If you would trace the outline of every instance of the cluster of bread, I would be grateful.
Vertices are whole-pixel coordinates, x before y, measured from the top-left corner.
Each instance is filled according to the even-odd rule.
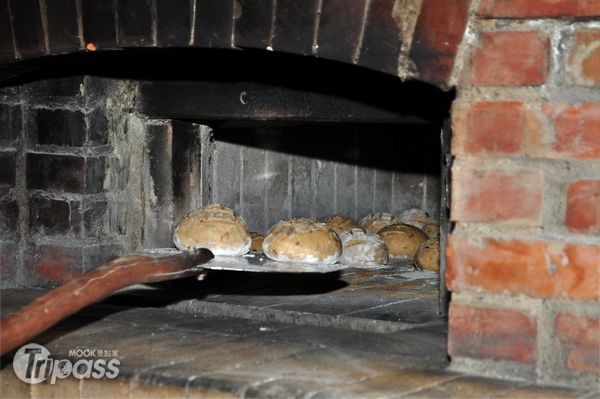
[[[404,212],[397,217],[388,213],[375,213],[367,215],[358,223],[350,217],[335,215],[318,222],[312,219],[300,218],[281,221],[275,225],[264,235],[249,231],[243,219],[232,210],[219,204],[213,204],[193,211],[181,220],[175,231],[174,240],[176,247],[182,250],[192,250],[198,248],[209,248],[215,255],[234,256],[244,255],[250,251],[263,253],[272,260],[283,262],[295,262],[319,264],[331,264],[339,262],[351,265],[379,265],[386,264],[389,258],[413,258],[417,267],[429,270],[439,270],[439,222],[423,211],[411,209]]]
[[[383,212],[369,214],[360,221],[360,226],[367,231],[376,233],[383,240],[387,247],[391,258],[408,259],[413,260],[414,264],[420,269],[439,271],[439,221],[431,217],[427,212],[416,209],[409,209],[396,216]]]

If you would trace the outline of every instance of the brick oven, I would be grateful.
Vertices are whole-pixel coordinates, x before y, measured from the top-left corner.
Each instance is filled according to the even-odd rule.
[[[588,0],[227,0],[2,0],[0,8],[0,287],[6,290],[55,287],[121,255],[152,248],[171,247],[174,224],[192,208],[219,201],[239,211],[252,230],[263,231],[281,219],[302,216],[320,218],[338,212],[360,219],[365,213],[421,208],[442,220],[441,273],[431,289],[415,288],[427,300],[401,310],[418,315],[419,328],[437,328],[453,372],[591,390],[599,386],[600,350],[600,2]],[[242,309],[244,297],[227,309],[227,316],[321,326],[313,316]],[[380,317],[358,323],[332,314],[336,327],[381,333],[411,328],[393,322]],[[186,313],[221,312],[228,303],[211,300],[199,306],[189,301],[170,308]],[[146,293],[113,303],[157,301],[157,297]],[[378,292],[395,299],[394,282]],[[293,311],[311,313],[309,301]],[[389,274],[368,281],[392,281]]]

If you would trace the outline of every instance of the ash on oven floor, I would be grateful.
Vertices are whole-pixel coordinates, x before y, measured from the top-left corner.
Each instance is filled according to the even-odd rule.
[[[136,286],[112,298],[111,303],[149,307],[163,307],[186,313],[275,321],[293,324],[334,327],[373,332],[391,332],[404,330],[420,326],[445,331],[446,325],[444,318],[440,316],[438,301],[438,273],[415,270],[409,261],[395,260],[389,267],[373,269],[352,268],[328,274],[313,273],[291,274],[271,273],[247,273],[228,271],[212,271],[200,281],[193,279],[172,281],[151,286]]]

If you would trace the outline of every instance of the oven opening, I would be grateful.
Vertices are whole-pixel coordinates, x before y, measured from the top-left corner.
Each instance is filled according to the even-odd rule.
[[[334,272],[277,273],[237,271],[230,265],[223,270],[210,270],[200,279],[193,277],[128,287],[105,299],[90,317],[99,322],[117,312],[132,320],[153,311],[160,325],[162,311],[177,315],[163,326],[186,343],[190,320],[228,320],[225,334],[234,333],[246,344],[257,337],[243,338],[249,324],[262,332],[316,328],[325,329],[335,341],[349,334],[364,354],[387,356],[380,342],[389,334],[401,334],[402,347],[392,355],[412,360],[415,367],[445,367],[448,295],[443,278],[445,238],[448,232],[449,108],[454,95],[420,82],[407,81],[351,65],[305,57],[254,51],[131,50],[40,59],[31,65],[32,73],[8,81],[6,90],[18,89],[32,105],[25,113],[26,147],[16,147],[28,169],[19,200],[28,201],[30,222],[19,224],[22,270],[15,273],[23,287],[54,287],[121,255],[173,252],[175,227],[193,210],[216,202],[233,210],[244,219],[250,231],[265,234],[279,221],[297,217],[321,221],[332,214],[349,217],[358,223],[369,214],[388,213],[398,218],[407,210],[420,210],[439,231],[438,271],[418,269],[413,255],[402,258],[390,257],[387,264],[371,265],[356,263],[336,268]],[[65,249],[82,256],[80,271],[65,266]],[[69,223],[47,215],[61,211],[61,202],[69,203]],[[186,379],[193,370],[181,370],[173,377]],[[86,161],[79,169],[71,165],[78,156]],[[20,303],[18,295],[8,299],[9,308]],[[78,127],[86,130],[81,144],[76,137]],[[133,336],[124,340],[135,345],[143,343]],[[73,327],[85,329],[89,319]],[[160,353],[171,353],[156,343]],[[420,233],[424,224],[411,226]],[[283,352],[296,348],[291,342]],[[80,212],[81,227],[75,226]]]

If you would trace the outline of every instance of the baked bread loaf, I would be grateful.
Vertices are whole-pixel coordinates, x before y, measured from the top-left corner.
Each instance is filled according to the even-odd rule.
[[[333,229],[339,236],[345,231],[359,227],[355,220],[347,216],[341,215],[334,215],[328,217],[323,220],[323,222]]]
[[[248,253],[251,243],[250,234],[244,220],[232,210],[219,204],[213,204],[192,211],[181,220],[175,230],[174,237],[174,243],[177,248],[184,251],[200,248],[208,248],[214,255],[239,256]]]
[[[433,224],[427,224],[422,227],[422,231],[430,238],[437,237],[439,237],[440,232],[440,228],[439,225]]]
[[[281,221],[271,228],[264,239],[263,246],[263,252],[269,258],[276,261],[287,262],[295,262],[319,264],[332,264],[337,262],[341,255],[342,250],[341,243],[336,233],[327,225],[323,223],[318,223],[311,219],[300,218]]]
[[[389,255],[390,257],[401,258],[412,258],[415,254],[422,243],[429,238],[419,229],[413,226],[406,224],[400,223],[392,225],[386,227],[379,232],[379,234],[388,247]]]
[[[428,213],[422,210],[418,209],[409,209],[402,212],[399,216],[400,222],[414,226],[418,228],[422,228],[426,224],[428,224],[431,219]]]
[[[377,233],[382,229],[387,226],[394,224],[400,223],[400,220],[393,215],[389,213],[381,212],[376,213],[372,213],[364,217],[360,222],[360,227],[368,232]]]
[[[250,250],[251,252],[255,252],[262,253],[263,251],[262,246],[264,239],[265,238],[263,234],[256,232],[252,232],[250,233],[251,239],[251,245]]]
[[[340,236],[340,240],[342,244],[342,254],[339,262],[348,265],[383,265],[387,263],[388,259],[388,248],[381,238],[377,234],[366,232],[360,228],[353,228],[343,232]]]
[[[424,270],[439,272],[440,260],[440,245],[439,238],[435,237],[428,240],[422,243],[417,252],[415,256],[415,264],[417,268]]]

